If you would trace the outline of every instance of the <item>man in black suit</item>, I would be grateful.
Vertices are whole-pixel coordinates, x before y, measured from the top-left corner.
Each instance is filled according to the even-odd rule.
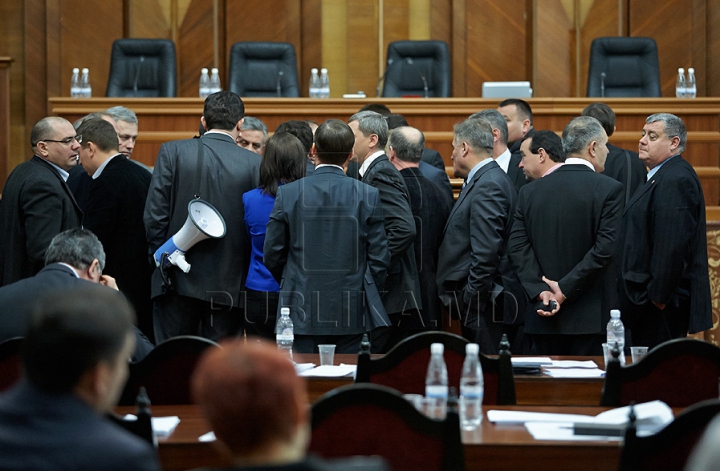
[[[359,166],[359,173],[362,181],[378,189],[384,216],[384,225],[391,257],[391,262],[387,275],[382,300],[391,322],[392,329],[385,328],[385,337],[375,337],[372,348],[390,348],[406,336],[404,329],[410,325],[403,319],[419,318],[422,307],[417,267],[415,261],[413,243],[417,234],[414,219],[410,207],[408,190],[404,180],[395,167],[389,161],[383,150],[387,142],[388,130],[386,121],[380,114],[370,111],[362,111],[350,117],[349,125],[355,135],[354,154]]]
[[[84,281],[84,286],[78,286],[47,294],[39,304],[25,339],[22,356],[23,378],[0,397],[0,469],[44,471],[97,470],[160,470],[156,453],[150,443],[120,428],[104,417],[116,404],[128,375],[128,359],[133,351],[135,340],[132,330],[133,308],[118,292]]]
[[[520,144],[526,137],[530,137],[534,134],[532,109],[528,103],[523,100],[515,98],[510,98],[500,102],[497,109],[506,121],[508,129],[508,145],[511,153],[510,162],[508,168],[508,174],[518,191],[528,180],[523,178],[522,171],[515,171],[522,157],[520,153]]]
[[[88,204],[85,213],[85,226],[95,234],[102,243],[107,257],[106,265],[108,272],[113,274],[123,292],[134,306],[140,328],[148,337],[153,338],[152,302],[150,296],[150,281],[153,269],[148,260],[143,214],[151,178],[149,172],[131,161],[118,150],[118,138],[114,127],[103,118],[85,119],[78,128],[78,132],[85,136],[79,152],[80,163],[91,179]]]
[[[708,264],[704,199],[702,187],[693,168],[681,155],[685,148],[687,135],[684,123],[674,114],[661,113],[648,116],[639,143],[639,157],[650,170],[645,184],[638,189],[626,206],[619,238],[621,278],[620,295],[634,344],[652,347],[664,341],[709,329],[712,325]]]
[[[502,333],[502,322],[495,322],[498,313],[502,313],[502,285],[501,265],[510,231],[516,196],[516,191],[508,177],[493,159],[493,134],[491,126],[482,120],[469,119],[454,126],[453,152],[452,156],[455,176],[466,180],[463,189],[451,212],[444,230],[444,236],[439,253],[437,272],[438,293],[443,303],[449,310],[452,318],[461,320],[462,333],[468,340],[478,343],[483,353],[496,353],[498,346],[495,341]]]
[[[245,226],[241,195],[258,186],[260,156],[238,146],[235,141],[243,121],[244,106],[240,97],[231,92],[223,91],[210,95],[205,101],[202,123],[207,132],[200,138],[169,142],[162,145],[157,158],[145,208],[144,221],[151,255],[182,227],[188,216],[188,205],[196,196],[211,204],[224,218],[227,232],[223,238],[203,240],[187,253],[187,261],[193,266],[187,274],[174,267],[167,267],[163,270],[168,279],[164,280],[159,267],[154,271],[152,279],[153,315],[157,343],[176,335],[196,334],[200,323],[203,336],[215,340],[228,335],[234,335],[242,329],[244,299],[241,292],[248,263],[250,243]]]
[[[442,330],[442,314],[436,284],[438,250],[442,241],[443,231],[452,206],[452,201],[435,185],[423,175],[419,168],[424,141],[423,133],[414,128],[405,126],[392,129],[388,140],[386,153],[390,162],[396,167],[402,176],[408,189],[411,209],[415,220],[417,235],[414,241],[415,258],[421,287],[422,319],[410,318],[410,327],[411,333],[427,330]]]
[[[646,181],[647,171],[644,164],[639,158],[637,152],[629,151],[608,143],[607,146],[609,151],[605,165],[604,174],[613,178],[623,184],[625,189],[624,202],[626,206],[638,187]],[[607,105],[603,103],[593,103],[585,108],[582,113],[582,116],[591,116],[597,119],[601,124],[607,133],[608,137],[612,136],[616,129],[615,123],[616,117],[612,109]]]
[[[553,355],[600,355],[610,309],[615,309],[613,273],[609,268],[613,260],[616,238],[621,216],[623,187],[614,180],[601,174],[607,152],[607,136],[599,122],[592,117],[579,117],[569,122],[563,133],[563,146],[567,156],[564,165],[521,189],[508,250],[529,299],[539,304],[534,313],[526,316],[525,331],[532,340],[532,354]]]
[[[31,146],[35,155],[28,161],[17,166],[7,179],[0,202],[0,286],[4,286],[37,273],[44,266],[44,254],[52,238],[62,231],[81,226],[82,213],[66,183],[69,170],[76,165],[81,138],[67,120],[59,117],[45,117],[35,124],[31,133]]]
[[[343,166],[352,155],[354,136],[348,125],[338,120],[328,120],[318,128],[313,153],[319,164],[313,175],[279,187],[267,229],[264,248],[264,264],[280,284],[279,309],[290,306],[290,316],[294,324],[295,350],[301,353],[317,353],[317,345],[330,343],[336,345],[337,353],[357,353],[374,309],[382,311],[382,304],[367,307],[363,293],[366,276],[377,286],[382,287],[390,259],[383,223],[380,197],[377,189],[349,177],[343,173]]]

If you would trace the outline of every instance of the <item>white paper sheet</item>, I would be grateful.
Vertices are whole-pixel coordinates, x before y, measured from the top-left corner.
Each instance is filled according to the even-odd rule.
[[[592,360],[583,361],[567,360],[554,360],[549,367],[556,368],[579,368],[596,369],[600,367]]]
[[[211,442],[216,440],[215,436],[214,431],[207,432],[209,433],[204,434],[198,438],[198,441],[203,442]]]
[[[513,366],[535,366],[552,365],[553,362],[550,357],[512,357],[511,362]]]
[[[566,441],[620,441],[621,437],[594,436],[586,435],[575,435],[573,431],[573,422],[527,422],[525,427],[535,440],[548,440],[555,441],[559,440]]]
[[[542,367],[543,373],[544,373],[554,378],[599,378],[605,376],[605,371],[596,368],[592,369],[580,368],[556,368]]]
[[[356,370],[356,365],[324,365],[299,373],[300,376],[311,377],[342,377],[355,374]]]
[[[295,363],[294,365],[296,373],[299,374],[305,371],[312,369],[316,367],[316,364],[312,363]]]
[[[489,410],[487,413],[488,420],[493,423],[500,424],[524,424],[527,422],[555,422],[568,423],[593,422],[594,417],[589,415],[545,413],[508,410]]]
[[[172,433],[180,422],[179,416],[169,416],[167,417],[152,417],[151,420],[152,427],[157,437],[167,437]],[[137,416],[133,414],[126,414],[124,417],[125,420],[137,420]]]

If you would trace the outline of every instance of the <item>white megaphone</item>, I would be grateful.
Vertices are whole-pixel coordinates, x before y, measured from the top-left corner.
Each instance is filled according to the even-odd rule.
[[[188,216],[182,228],[172,237],[165,242],[154,254],[156,266],[166,267],[170,265],[178,266],[183,272],[189,273],[191,266],[185,259],[185,253],[198,242],[210,238],[222,238],[226,233],[225,221],[219,212],[210,204],[198,198],[191,201],[188,205]]]

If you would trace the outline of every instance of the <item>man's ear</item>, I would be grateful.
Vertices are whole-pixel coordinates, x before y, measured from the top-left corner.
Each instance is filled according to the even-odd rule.
[[[206,131],[208,130],[207,127],[206,121],[204,116],[201,116],[201,124],[204,130]]]
[[[499,141],[500,139],[500,130],[498,129],[494,129],[493,127],[492,131],[493,137],[493,141],[494,143]]]
[[[48,145],[45,141],[41,141],[37,143],[36,147],[37,149],[37,153],[41,156],[47,156],[48,154]]]
[[[79,276],[83,279],[91,281],[96,282],[96,278],[94,275],[97,273],[99,277],[100,272],[99,261],[98,259],[94,259],[89,266],[85,269],[80,271]]]
[[[241,131],[243,123],[244,123],[244,118],[241,118],[236,125],[236,129],[239,133]]]
[[[523,134],[527,134],[532,125],[529,119],[524,119],[522,125]]]
[[[310,150],[309,155],[313,157],[316,157],[317,155],[317,150],[316,145],[317,144],[313,143]]]
[[[369,147],[374,148],[375,148],[378,146],[379,138],[377,134],[370,134],[369,139],[370,140]]]

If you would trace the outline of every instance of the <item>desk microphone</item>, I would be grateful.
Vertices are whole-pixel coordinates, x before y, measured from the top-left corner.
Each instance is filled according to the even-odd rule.
[[[413,68],[418,74],[422,80],[423,84],[424,95],[424,99],[429,97],[429,93],[427,81],[425,76],[420,70],[414,63],[412,59],[412,58],[409,57],[405,59],[405,62]]]
[[[138,86],[139,74],[145,60],[145,58],[142,54],[139,58],[139,64],[137,68],[134,80],[133,87],[134,96],[137,97]]]
[[[278,71],[277,77],[276,88],[277,96],[280,97],[282,96],[282,92],[281,83],[283,75],[283,71]]]
[[[381,84],[382,84],[388,72],[392,66],[394,62],[394,59],[390,58],[387,60],[387,64],[384,72],[377,82],[376,91],[376,97],[380,97]]]
[[[603,71],[600,75],[600,81],[601,93],[601,97],[604,98],[605,96],[605,83],[606,73],[604,72]]]

